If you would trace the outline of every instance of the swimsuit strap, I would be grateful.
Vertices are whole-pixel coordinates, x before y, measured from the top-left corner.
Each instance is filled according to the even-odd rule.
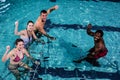
[[[28,33],[28,30],[26,29],[29,41],[30,43],[30,37]]]
[[[24,55],[21,59],[18,55],[18,53],[16,53],[16,57],[15,57],[14,61],[17,62],[24,58]],[[19,53],[22,54],[21,50]]]
[[[14,60],[16,62],[17,62],[21,59],[20,58],[18,55],[18,51],[14,53],[16,54],[16,56]]]

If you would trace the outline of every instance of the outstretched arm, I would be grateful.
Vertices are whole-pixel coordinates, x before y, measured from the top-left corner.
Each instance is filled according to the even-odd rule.
[[[31,60],[33,61],[31,62],[34,62],[36,64],[40,64],[40,62],[36,61],[36,59],[31,56],[25,48],[24,51],[24,52],[27,57]]]
[[[57,10],[58,9],[58,5],[56,5],[52,7],[47,10],[47,12],[48,14],[52,12],[53,10]]]
[[[35,61],[35,60],[28,52],[24,47],[24,53],[27,57],[33,61]]]
[[[51,36],[48,34],[44,34],[44,36],[47,36],[45,37],[52,39],[50,40],[55,40],[56,38]]]
[[[15,27],[14,34],[17,35],[22,35],[22,31],[20,32],[18,32],[18,28],[19,22],[17,20],[15,23]]]
[[[38,38],[35,34],[33,30],[32,33],[34,39],[36,39],[34,40],[43,44],[45,44],[44,40],[40,39],[38,39]]]
[[[91,36],[94,36],[94,32],[91,31],[92,25],[90,24],[88,24],[87,29],[87,34]]]
[[[8,53],[10,49],[10,46],[6,46],[6,50],[2,58],[2,62],[4,62],[9,59],[10,55],[9,57]]]
[[[42,33],[42,34],[48,38],[52,39],[50,40],[54,40],[57,39],[53,37],[46,33],[44,29],[42,28],[38,30]]]

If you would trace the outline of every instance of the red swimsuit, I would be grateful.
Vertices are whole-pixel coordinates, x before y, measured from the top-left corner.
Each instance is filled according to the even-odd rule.
[[[97,59],[106,55],[108,51],[106,48],[105,50],[99,53],[94,55],[94,59],[95,57]]]
[[[13,61],[15,62],[19,62],[20,60],[24,58],[24,56],[21,58],[17,55]]]

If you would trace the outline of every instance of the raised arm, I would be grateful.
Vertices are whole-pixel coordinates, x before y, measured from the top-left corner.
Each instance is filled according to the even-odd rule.
[[[94,36],[94,32],[91,31],[92,25],[90,24],[88,24],[87,29],[87,34],[91,36]]]
[[[47,12],[48,14],[52,12],[53,10],[57,10],[58,9],[58,5],[56,5],[52,7],[47,10]]]
[[[10,58],[10,52],[8,55],[9,49],[10,51],[10,46],[6,46],[6,50],[2,58],[2,62],[4,62]]]
[[[23,51],[26,56],[33,61],[35,60],[28,52],[24,47],[24,51]]]
[[[15,27],[14,34],[17,35],[22,35],[23,32],[22,31],[18,32],[18,28],[19,22],[17,20],[15,23]]]

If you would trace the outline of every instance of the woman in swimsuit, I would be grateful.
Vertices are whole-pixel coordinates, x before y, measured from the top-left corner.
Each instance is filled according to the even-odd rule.
[[[10,63],[8,67],[8,68],[13,74],[16,78],[16,80],[20,80],[20,73],[18,69],[20,67],[22,67],[28,70],[32,70],[32,68],[31,68],[26,64],[23,62],[22,61],[23,57],[24,59],[24,55],[25,55],[30,59],[36,63],[34,64],[39,64],[39,62],[35,61],[35,59],[30,56],[27,51],[24,47],[24,41],[22,39],[18,39],[15,41],[15,45],[16,47],[9,52],[10,48],[10,46],[8,46],[6,47],[6,51],[3,56],[2,59],[3,63],[4,62],[9,59],[10,59]]]
[[[33,21],[28,21],[27,24],[27,29],[23,30],[19,32],[18,31],[18,24],[19,24],[17,20],[15,23],[15,32],[14,30],[15,35],[19,35],[20,37],[24,42],[25,48],[28,48],[33,39],[33,38],[37,41],[39,41],[44,44],[44,41],[43,40],[39,40],[36,36],[33,30],[34,26],[33,28],[34,24]]]

